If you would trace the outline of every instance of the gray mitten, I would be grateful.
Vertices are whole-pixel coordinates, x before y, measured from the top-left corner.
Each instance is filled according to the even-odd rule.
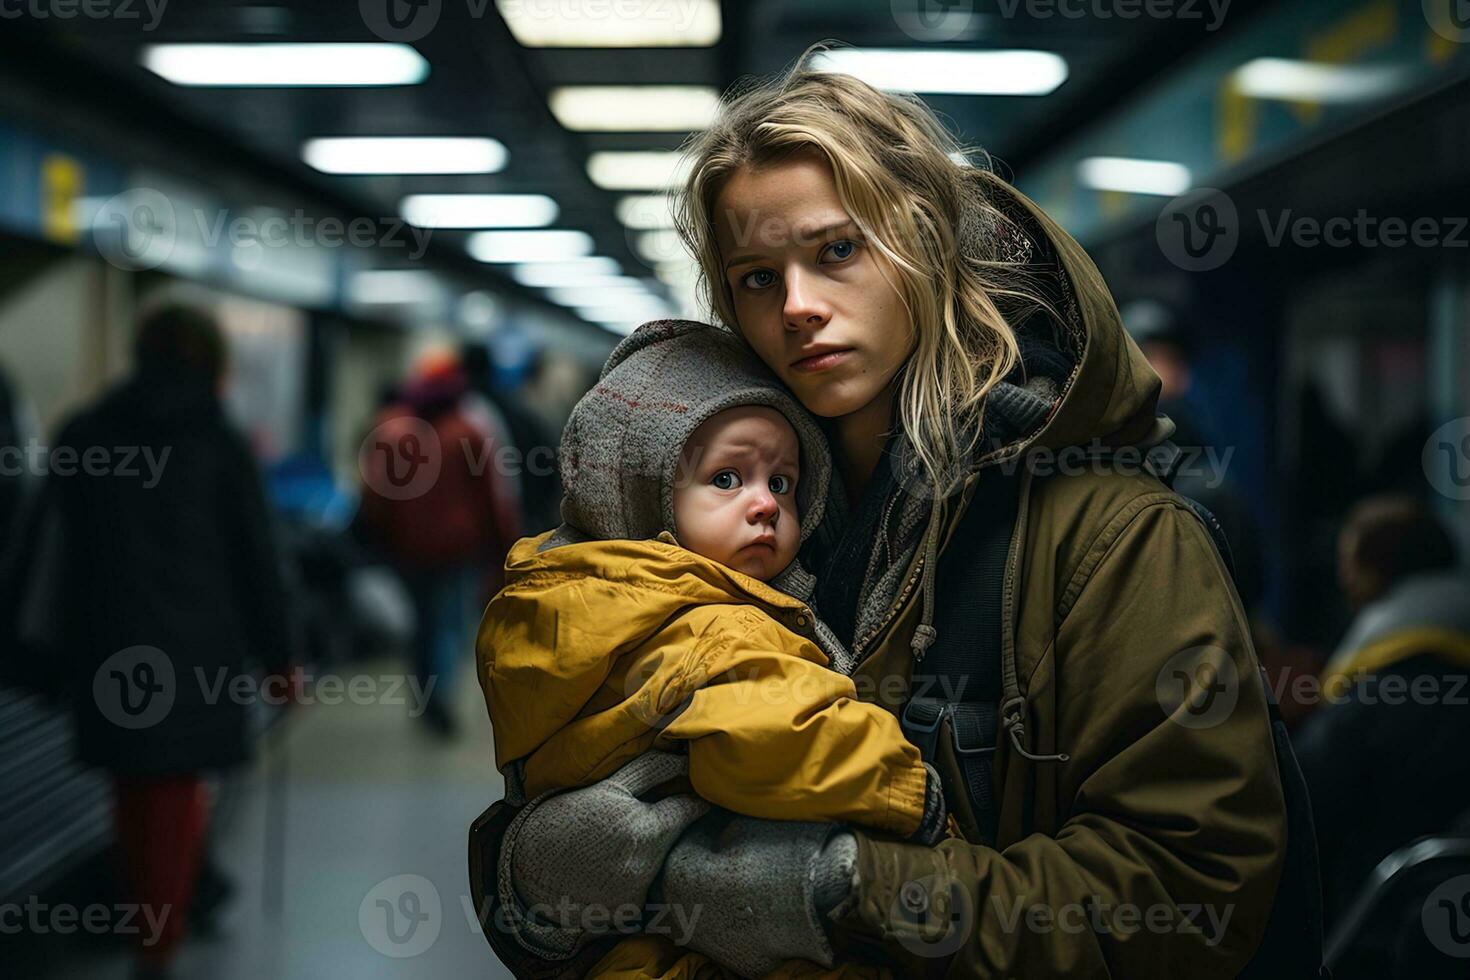
[[[716,810],[689,830],[669,854],[654,900],[674,910],[667,923],[683,923],[690,933],[672,939],[717,961],[721,966],[749,978],[766,976],[787,959],[800,958],[831,967],[834,954],[821,920],[825,913],[845,899],[855,885],[857,848],[855,838],[835,823],[760,820]],[[660,931],[652,922],[646,931]]]
[[[501,850],[498,884],[503,909],[516,936],[526,948],[546,958],[567,958],[591,940],[614,931],[637,931],[650,886],[681,833],[709,809],[709,803],[691,795],[671,796],[652,804],[637,797],[668,780],[687,773],[687,756],[655,751],[640,756],[600,782],[578,790],[544,794],[526,805],[508,827]]]

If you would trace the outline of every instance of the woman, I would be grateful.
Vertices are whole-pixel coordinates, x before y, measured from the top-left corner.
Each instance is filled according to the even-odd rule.
[[[56,510],[61,555],[60,634],[80,759],[113,775],[118,853],[127,897],[150,914],[163,912],[159,935],[138,934],[136,977],[164,977],[193,922],[191,914],[217,902],[226,883],[207,865],[208,775],[240,765],[254,753],[245,700],[228,694],[255,661],[284,677],[290,664],[287,610],[268,506],[249,445],[228,422],[219,395],[227,370],[227,343],[212,313],[170,304],[143,318],[137,329],[135,373],[65,424],[52,455],[91,460],[95,447],[133,447],[140,461],[127,470],[53,470],[47,489]]]
[[[737,97],[690,149],[694,164],[679,199],[682,233],[699,260],[710,306],[826,426],[839,465],[825,526],[803,554],[821,582],[814,605],[855,653],[857,691],[901,714],[941,773],[962,834],[930,849],[835,826],[707,817],[681,837],[698,808],[641,802],[637,795],[677,770],[677,759],[646,757],[609,781],[525,808],[506,834],[499,885],[521,943],[571,971],[610,975],[760,975],[781,963],[791,975],[835,963],[849,976],[874,963],[903,976],[1236,976],[1261,940],[1280,873],[1286,816],[1262,688],[1239,602],[1206,528],[1140,461],[1173,427],[1154,414],[1160,383],[1122,329],[1103,280],[1081,248],[1032,203],[991,173],[953,162],[958,148],[921,102],[803,67]],[[585,945],[608,926],[587,913],[651,901],[664,910],[663,935]],[[537,960],[509,953],[517,972],[532,972]],[[540,926],[513,913],[536,906]],[[967,691],[933,691],[956,678]]]

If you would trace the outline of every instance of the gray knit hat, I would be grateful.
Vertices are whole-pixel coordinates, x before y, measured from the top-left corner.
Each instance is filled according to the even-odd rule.
[[[594,539],[654,539],[662,530],[675,534],[673,492],[682,448],[697,427],[718,412],[738,406],[763,405],[780,412],[792,425],[800,444],[800,475],[797,492],[801,518],[800,540],[804,543],[822,519],[833,465],[824,436],[812,418],[740,339],[720,327],[688,320],[658,320],[643,325],[614,348],[596,384],[574,407],[562,435],[560,461],[563,486],[562,519],[573,529]]]

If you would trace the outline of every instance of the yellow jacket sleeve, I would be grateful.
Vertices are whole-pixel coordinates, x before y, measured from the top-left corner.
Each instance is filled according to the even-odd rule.
[[[688,706],[665,727],[662,738],[688,742],[690,780],[697,793],[714,804],[757,818],[850,822],[902,836],[913,834],[922,820],[927,778],[919,750],[904,737],[896,718],[881,707],[858,701],[852,679],[825,666],[825,658],[815,646],[805,642],[793,653],[789,635],[780,635],[778,625],[750,610],[738,610],[726,619],[727,642],[712,644],[703,685],[691,695]]]

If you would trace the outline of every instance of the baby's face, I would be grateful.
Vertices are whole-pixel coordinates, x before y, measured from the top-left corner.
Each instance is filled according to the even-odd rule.
[[[677,536],[685,548],[763,581],[774,577],[795,558],[801,538],[796,493],[799,472],[799,443],[793,428],[781,413],[765,406],[743,406],[722,411],[703,422],[690,436],[683,449],[673,497]]]

